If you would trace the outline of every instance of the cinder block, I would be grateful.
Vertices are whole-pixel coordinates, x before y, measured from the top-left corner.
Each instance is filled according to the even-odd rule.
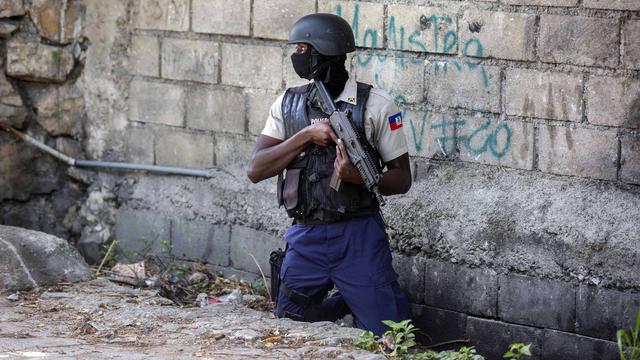
[[[607,9],[618,10],[640,10],[640,3],[636,0],[584,0],[583,6],[589,8]]]
[[[623,27],[623,63],[626,68],[628,68],[640,70],[640,35],[640,20],[627,20]],[[637,2],[638,6],[640,6],[640,2]]]
[[[578,0],[502,0],[503,3],[511,5],[531,5],[544,6],[565,7],[575,6],[578,4]]]
[[[163,255],[168,255],[168,247],[170,240],[170,220],[162,216],[155,212],[146,212],[120,208],[116,215],[116,238],[119,247],[122,251],[124,256],[127,260],[136,261],[143,258],[146,254]]]
[[[622,137],[621,144],[622,149],[621,154],[621,165],[620,178],[623,182],[640,185],[640,136],[627,135]]]
[[[186,115],[187,127],[195,129],[219,131],[241,134],[245,132],[245,120],[246,106],[243,94],[238,91],[221,89],[215,89],[208,87],[191,87],[186,98]]]
[[[176,126],[183,126],[184,122],[184,92],[181,86],[170,84],[146,81],[139,79],[135,79],[130,83],[129,98],[129,119],[135,121],[154,123]]]
[[[300,18],[304,16],[315,12],[315,0],[272,0],[268,1],[253,1],[253,37],[287,40],[291,29],[294,23]]]
[[[397,254],[393,254],[393,267],[399,276],[398,281],[411,303],[422,303],[424,294],[424,280],[425,262],[424,258],[417,256],[405,256]]]
[[[270,270],[269,260],[269,256],[271,252],[279,248],[284,249],[285,244],[282,239],[270,235],[254,229],[238,225],[234,225],[231,229],[231,265],[233,268],[258,274],[260,273],[258,264],[266,276]]]
[[[251,156],[255,147],[255,142],[253,139],[242,136],[236,135],[216,134],[216,142],[215,149],[216,159],[215,164],[219,166],[236,162],[241,162],[245,163]]]
[[[282,78],[282,62],[283,56],[281,48],[270,46],[230,44],[223,44],[222,49],[222,83],[235,86],[259,88],[272,89],[277,89],[281,88]],[[247,61],[247,59],[260,59],[260,61]]]
[[[141,0],[137,2],[136,20],[135,24],[138,29],[179,31],[187,31],[189,28],[189,0]]]
[[[569,283],[557,281],[536,279],[517,275],[501,275],[499,281],[499,298],[498,306],[500,318],[509,322],[568,331],[574,331],[575,325],[575,309],[576,287]]]
[[[456,156],[456,147],[460,144],[465,141],[464,130],[465,132],[466,117],[455,113],[451,113],[428,111],[416,111],[402,108],[403,124],[404,133],[406,138],[410,156],[418,156],[430,158],[452,158]]]
[[[542,359],[581,360],[619,360],[619,355],[616,343],[568,333],[546,329],[545,328],[543,338],[543,348]]]
[[[595,76],[589,79],[587,91],[587,113],[588,119],[590,124],[634,128],[640,128],[640,81],[626,78]]]
[[[536,16],[531,14],[521,14],[506,12],[497,12],[473,10],[465,11],[460,24],[460,54],[471,57],[494,58],[530,61],[535,60],[535,33],[534,29]]]
[[[540,23],[540,36],[538,46],[539,56],[542,61],[552,63],[565,63],[578,65],[616,67],[619,62],[619,51],[617,50],[619,41],[619,20],[588,17],[549,15],[542,15]]]
[[[356,46],[368,48],[383,48],[384,18],[384,5],[375,3],[327,0],[318,0],[318,10],[322,13],[332,13],[341,16],[351,25],[355,38]]]
[[[456,339],[463,339],[467,338],[466,334],[467,320],[467,315],[463,313],[450,311],[432,307],[413,304],[412,307],[412,316],[414,325],[420,329],[418,333],[418,338],[423,344],[428,345],[437,344]]]
[[[535,328],[509,324],[497,321],[468,317],[467,322],[467,335],[471,342],[476,348],[477,352],[487,359],[502,359],[510,344],[517,343],[531,344],[531,351],[533,356],[526,358],[532,360],[548,359],[541,356],[542,352],[543,331]],[[554,357],[549,359],[556,359]]]
[[[383,55],[377,55],[362,53],[354,58],[355,76],[358,81],[364,82],[385,90],[399,101],[406,103],[421,103],[424,98],[424,64],[422,60],[412,56],[403,56],[395,57]]]
[[[248,130],[251,135],[257,135],[261,134],[266,122],[271,106],[278,96],[277,92],[261,90],[246,88],[245,93],[248,99]]]
[[[458,25],[457,16],[454,10],[442,7],[431,7],[407,5],[392,5],[388,5],[388,23],[386,31],[389,49],[446,54],[455,54],[458,50],[458,42],[457,29]]]
[[[564,127],[547,125],[540,128],[538,150],[540,171],[564,175],[572,175],[607,180],[615,180],[617,169],[617,141],[615,132],[589,129]]]
[[[133,163],[154,164],[154,147],[155,131],[149,127],[130,127],[126,133],[126,160]]]
[[[582,76],[570,74],[543,72],[535,70],[521,69],[508,69],[506,73],[505,90],[505,98],[506,114],[511,115],[570,121],[581,121],[583,109],[582,102],[582,93],[583,81]]]
[[[586,335],[608,340],[616,340],[616,330],[630,327],[635,321],[636,315],[640,309],[640,293],[633,291],[620,291],[591,286],[581,285],[578,290],[578,295],[576,300],[577,324],[577,332]]]
[[[200,33],[208,33],[232,35],[242,35],[246,36],[250,35],[250,16],[251,12],[250,5],[250,0],[236,0],[232,1],[222,0],[193,0],[192,18],[193,24],[193,31]]]
[[[189,40],[164,38],[162,45],[162,78],[178,80],[188,80],[209,83],[218,83],[219,44],[207,41]]]
[[[173,254],[177,257],[181,259],[198,262],[202,262],[213,265],[228,266],[230,257],[230,226],[226,225],[212,224],[205,221],[191,221],[184,219],[172,221],[171,234],[171,243]]]
[[[131,71],[135,74],[156,77],[158,77],[160,73],[159,48],[159,39],[153,36],[149,36],[133,35],[131,48],[130,59]]]
[[[488,269],[472,268],[436,260],[428,259],[426,263],[425,280],[425,289],[424,304],[432,306],[472,314],[492,317],[497,315],[498,277],[495,271]]]
[[[500,68],[495,66],[475,65],[468,62],[453,59],[449,61],[439,61],[428,64],[426,68],[426,81],[427,102],[439,106],[460,107],[475,110],[488,111],[496,113],[500,112]]]
[[[214,153],[213,138],[207,135],[195,134],[182,131],[173,131],[157,135],[155,147],[155,157],[158,165],[174,166],[192,168],[208,168],[214,166]]]
[[[528,170],[533,170],[534,148],[534,124],[518,121],[501,121],[494,117],[483,114],[477,114],[467,118],[463,127],[463,133],[464,140],[460,142],[460,159],[464,161],[503,166]]]

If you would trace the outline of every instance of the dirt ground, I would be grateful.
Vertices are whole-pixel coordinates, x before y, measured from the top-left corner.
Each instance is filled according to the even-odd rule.
[[[21,293],[17,296],[7,293],[0,293],[0,359],[42,358],[47,359],[187,359],[197,358],[218,359],[323,359],[327,358],[346,359],[385,359],[383,355],[376,355],[354,348],[351,343],[362,331],[326,322],[309,324],[274,318],[269,312],[257,311],[238,303],[215,304],[203,307],[179,307],[169,300],[158,295],[156,290],[139,289],[121,285],[105,280],[95,280],[90,282],[40,290],[36,292]]]

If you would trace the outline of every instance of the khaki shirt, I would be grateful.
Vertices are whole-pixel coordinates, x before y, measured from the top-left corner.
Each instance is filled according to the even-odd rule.
[[[376,149],[385,163],[394,159],[408,152],[406,140],[403,130],[401,113],[391,96],[384,90],[372,87],[365,108],[364,118],[365,131],[367,139]],[[284,92],[276,100],[271,107],[262,134],[280,140],[284,140],[285,136],[284,122],[282,116],[282,103],[284,96]],[[355,105],[357,101],[357,83],[351,76],[347,82],[343,91],[334,101],[343,101]]]

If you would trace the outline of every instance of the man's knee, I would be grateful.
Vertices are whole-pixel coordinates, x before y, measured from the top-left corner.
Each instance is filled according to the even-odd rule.
[[[284,317],[299,321],[313,322],[322,321],[335,321],[345,316],[351,312],[343,297],[338,293],[325,299],[327,290],[323,289],[314,295],[309,296],[297,291],[288,289],[283,285],[284,289],[281,288],[276,310],[275,315],[281,318]]]

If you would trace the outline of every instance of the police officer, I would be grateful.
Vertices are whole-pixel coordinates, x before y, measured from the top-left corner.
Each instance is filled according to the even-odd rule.
[[[287,89],[272,105],[265,127],[258,139],[248,170],[248,176],[253,183],[278,175],[278,199],[295,222],[286,232],[287,249],[280,273],[281,283],[276,312],[278,316],[304,321],[335,320],[352,311],[357,326],[379,335],[389,329],[380,321],[387,320],[397,321],[409,318],[408,303],[397,282],[384,225],[376,199],[362,184],[362,179],[348,157],[344,146],[332,130],[327,118],[314,101],[314,86],[313,82],[306,85]],[[406,141],[403,133],[401,113],[389,94],[382,90],[354,81],[345,68],[346,54],[355,51],[354,36],[349,24],[339,16],[328,14],[311,14],[300,19],[293,25],[288,43],[297,45],[290,61],[300,78],[323,81],[339,109],[347,112],[364,147],[383,172],[378,188],[383,195],[406,193],[412,185]],[[341,191],[335,191],[328,186],[334,171],[343,183]],[[335,286],[339,291],[328,298],[327,293]]]

